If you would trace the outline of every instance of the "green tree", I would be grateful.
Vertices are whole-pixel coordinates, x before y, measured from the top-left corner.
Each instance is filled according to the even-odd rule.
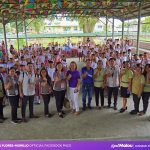
[[[149,23],[147,24],[142,24],[141,29],[142,27],[142,32],[150,32],[150,15],[149,17],[145,17],[144,21],[142,22],[145,23]]]
[[[90,17],[82,17],[84,18],[79,18],[78,21],[79,21],[79,25],[80,29],[84,30],[83,31],[83,33],[92,33],[94,29],[95,25],[98,21],[98,18]],[[85,37],[84,36],[83,41],[86,42],[87,38]],[[90,36],[90,40],[93,41],[93,40]]]
[[[43,25],[44,19],[40,18],[37,18],[35,19],[31,22],[30,26],[32,29],[33,30],[38,34],[44,29],[44,23]]]

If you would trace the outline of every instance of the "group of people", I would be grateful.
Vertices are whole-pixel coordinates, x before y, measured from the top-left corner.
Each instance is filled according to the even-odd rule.
[[[78,64],[74,61],[67,65],[66,56],[63,52],[62,47],[57,43],[50,43],[46,48],[39,44],[33,44],[29,46],[24,46],[20,51],[16,51],[11,44],[10,50],[11,56],[3,53],[0,60],[0,123],[3,123],[6,118],[4,117],[3,112],[4,97],[8,98],[11,108],[11,122],[15,124],[28,121],[26,113],[26,107],[29,102],[29,118],[39,118],[34,113],[34,103],[39,104],[42,97],[44,105],[44,117],[52,117],[49,107],[50,100],[54,95],[56,102],[56,107],[59,117],[63,118],[65,114],[63,107],[66,92],[69,88],[69,97],[71,108],[71,112],[76,115],[80,115],[79,102],[79,91],[82,95],[82,110],[86,112],[86,109],[92,109],[91,100],[92,102],[92,95],[95,94],[95,104],[98,110],[104,107],[104,91],[107,91],[108,98],[107,103],[108,103],[107,108],[112,108],[112,94],[114,99],[113,109],[117,111],[117,104],[120,88],[120,93],[123,100],[122,108],[118,111],[123,114],[127,109],[127,100],[132,93],[133,97],[133,110],[131,110],[130,114],[144,115],[147,111],[150,94],[150,59],[147,53],[137,55],[132,53],[130,40],[115,40],[109,39],[102,45],[96,45],[90,41],[85,43],[81,42],[76,45],[79,61],[83,61],[84,65],[81,70],[77,68]],[[18,118],[17,114],[17,110],[20,105],[22,118]],[[139,110],[140,99],[142,98],[143,102],[143,111]],[[3,41],[1,46],[4,50],[5,45]],[[86,101],[87,95],[88,97],[88,101]]]

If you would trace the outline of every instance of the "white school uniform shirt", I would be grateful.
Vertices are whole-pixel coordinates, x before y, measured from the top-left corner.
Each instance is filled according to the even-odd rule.
[[[120,58],[116,58],[116,66],[117,64],[120,68],[121,66],[121,62]]]
[[[146,59],[143,60],[143,64],[145,67],[146,64],[150,64],[150,58]]]
[[[106,70],[106,73],[113,72],[113,76],[111,77],[107,77],[107,83],[108,87],[118,87],[119,85],[119,76],[120,70],[119,66],[116,65],[114,68],[110,67],[109,66]]]
[[[27,64],[27,62],[25,61],[21,61],[19,62],[21,66],[22,65],[26,66]]]
[[[122,56],[121,59],[122,64],[124,61],[127,61],[127,57],[126,56]]]
[[[7,68],[9,68],[9,69],[15,65],[15,62],[12,63],[8,62],[7,64]]]
[[[99,57],[96,57],[96,62],[97,62],[101,59]]]
[[[93,51],[98,52],[98,48],[97,47],[93,49],[95,50]]]
[[[87,56],[87,51],[88,53],[87,49],[83,49],[83,55],[86,56]]]
[[[95,69],[97,68],[97,63],[92,61],[91,66],[94,70]]]
[[[19,77],[19,82],[22,82],[23,95],[27,96],[31,96],[35,95],[35,75],[33,72],[31,76],[28,76],[30,75],[26,72],[24,72],[24,78],[22,73]],[[28,83],[28,81],[30,78],[31,84]]]
[[[103,64],[103,68],[105,69],[106,67],[107,59],[105,58],[101,58],[101,60]]]
[[[40,55],[38,58],[40,59],[40,62],[44,63],[45,59],[45,56],[44,55]]]
[[[48,74],[50,77],[53,82],[54,80],[54,76],[55,68],[48,68],[50,67],[47,68]]]
[[[115,51],[118,51],[120,54],[121,49],[120,48],[116,48]]]
[[[82,48],[78,48],[78,53],[81,53],[82,52]]]

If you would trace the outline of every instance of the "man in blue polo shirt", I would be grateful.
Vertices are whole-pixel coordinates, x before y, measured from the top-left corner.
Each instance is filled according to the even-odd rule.
[[[91,69],[91,63],[90,59],[87,59],[86,62],[86,66],[82,68],[82,72],[81,70],[82,76],[82,99],[83,107],[83,111],[85,111],[86,107],[86,96],[88,93],[88,108],[92,109],[91,108],[92,93],[93,89],[93,77],[94,71],[92,67]]]

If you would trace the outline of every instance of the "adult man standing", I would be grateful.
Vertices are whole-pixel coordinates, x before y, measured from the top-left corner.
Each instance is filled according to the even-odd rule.
[[[94,71],[92,67],[91,69],[91,63],[89,59],[87,59],[86,62],[86,66],[82,68],[82,97],[83,107],[83,111],[87,110],[86,109],[86,96],[88,93],[88,108],[91,109],[92,92],[93,90],[93,77]]]
[[[108,67],[106,72],[107,76],[108,93],[108,108],[110,108],[111,104],[111,98],[113,93],[114,99],[114,110],[117,110],[117,100],[118,96],[119,82],[119,75],[120,71],[119,66],[115,65],[116,63],[115,64],[115,60],[114,58],[110,58],[109,61],[109,67]]]
[[[29,100],[29,117],[32,118],[36,118],[38,117],[34,115],[33,110],[33,105],[35,93],[35,75],[33,69],[33,65],[32,63],[28,63],[27,66],[27,72],[24,72],[24,74],[21,74],[19,78],[19,92],[20,96],[22,99],[22,116],[23,120],[21,121],[26,122],[27,122],[25,113],[26,111],[27,100],[28,102]]]

